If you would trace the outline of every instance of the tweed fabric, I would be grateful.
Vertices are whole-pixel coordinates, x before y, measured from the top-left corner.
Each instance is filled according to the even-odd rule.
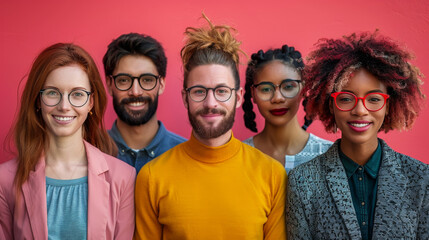
[[[288,239],[362,239],[357,218],[354,208],[345,170],[339,157],[338,148],[339,140],[337,140],[327,152],[293,169],[289,175],[287,190],[287,206],[286,211]],[[429,165],[423,163],[408,156],[395,152],[381,139],[382,153],[382,160],[378,177],[377,197],[374,218],[373,239],[429,239]]]

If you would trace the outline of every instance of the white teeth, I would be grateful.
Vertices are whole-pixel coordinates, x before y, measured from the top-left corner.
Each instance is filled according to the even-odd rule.
[[[66,117],[54,116],[54,118],[60,121],[69,121],[73,119],[75,117]]]
[[[360,128],[368,126],[370,123],[350,123],[352,126]]]
[[[134,106],[136,107],[141,106],[145,103],[142,102],[131,102],[133,103],[129,103],[129,105]]]

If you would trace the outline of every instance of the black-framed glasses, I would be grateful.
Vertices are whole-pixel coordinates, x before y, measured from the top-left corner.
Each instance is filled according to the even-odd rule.
[[[269,101],[274,97],[276,89],[279,88],[281,95],[285,98],[292,98],[296,97],[299,93],[301,88],[301,80],[285,79],[278,85],[273,84],[275,83],[269,82],[262,82],[257,84],[251,85],[254,89],[257,96],[263,101]]]
[[[51,107],[58,105],[61,102],[63,95],[58,89],[52,88],[48,88],[40,91],[41,99],[44,104]],[[77,89],[72,91],[68,94],[68,99],[71,105],[75,107],[81,107],[85,105],[88,101],[89,97],[92,93],[88,91],[81,89]]]
[[[388,94],[380,93],[370,93],[362,97],[358,97],[352,93],[346,92],[337,92],[330,94],[334,99],[335,104],[338,109],[342,111],[349,111],[353,110],[356,106],[359,99],[362,100],[364,107],[369,111],[375,112],[381,110],[385,105],[387,100],[390,96]]]
[[[193,86],[185,89],[188,93],[191,99],[196,102],[200,102],[205,100],[210,89],[211,91],[212,89],[215,99],[220,102],[225,102],[229,100],[231,98],[233,90],[236,90],[236,88],[232,88],[225,86],[218,86],[214,88],[205,88],[207,87],[196,85],[198,86]]]
[[[137,79],[140,86],[143,90],[149,91],[155,88],[157,84],[158,80],[162,77],[159,75],[157,76],[153,74],[149,73],[144,73],[137,77],[125,73],[121,73],[110,77],[112,77],[113,78],[115,86],[118,90],[125,91],[130,90],[134,82],[134,79]]]

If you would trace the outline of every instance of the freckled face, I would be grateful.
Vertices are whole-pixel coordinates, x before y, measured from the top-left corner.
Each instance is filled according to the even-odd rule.
[[[259,111],[264,118],[266,123],[277,126],[282,126],[287,124],[296,116],[301,100],[301,94],[302,84],[298,83],[300,90],[296,96],[292,98],[286,98],[280,93],[280,89],[276,88],[273,96],[271,100],[265,101],[260,98],[257,93],[258,89],[252,88],[252,96],[253,100],[257,105]],[[284,79],[302,80],[298,71],[292,67],[286,65],[280,61],[275,60],[266,65],[256,73],[254,80],[254,85],[264,82],[270,82],[277,86],[281,84]]]
[[[48,76],[44,85],[43,89],[57,89],[62,95],[62,99],[56,106],[48,106],[41,100],[40,104],[42,116],[48,129],[48,134],[54,137],[66,137],[76,135],[82,136],[82,126],[88,116],[88,112],[92,109],[93,103],[92,95],[90,96],[87,102],[82,107],[76,107],[70,104],[69,99],[69,93],[74,90],[84,90],[91,92],[88,76],[79,65],[71,65],[58,68],[52,71]]]
[[[331,108],[334,114],[337,127],[342,131],[342,141],[353,144],[363,144],[368,143],[373,144],[377,144],[377,134],[383,123],[386,113],[387,115],[388,102],[383,108],[378,111],[368,111],[364,106],[362,100],[358,100],[357,104],[354,109],[347,111],[340,111],[332,101]],[[375,92],[387,94],[386,86],[373,75],[364,69],[357,70],[347,84],[341,91],[344,92],[348,92],[352,93],[358,97],[364,97],[369,93]]]

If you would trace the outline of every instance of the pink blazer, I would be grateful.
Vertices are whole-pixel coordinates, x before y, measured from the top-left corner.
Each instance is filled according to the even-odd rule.
[[[122,161],[103,153],[89,143],[85,142],[88,162],[88,231],[87,235],[88,239],[132,239],[135,227],[134,187],[136,174],[135,169]],[[15,202],[15,191],[13,183],[17,167],[17,161],[11,160],[0,165],[0,239],[48,239],[46,187],[45,174],[45,160],[42,156],[34,171],[30,171],[29,180],[22,185],[20,202]]]

